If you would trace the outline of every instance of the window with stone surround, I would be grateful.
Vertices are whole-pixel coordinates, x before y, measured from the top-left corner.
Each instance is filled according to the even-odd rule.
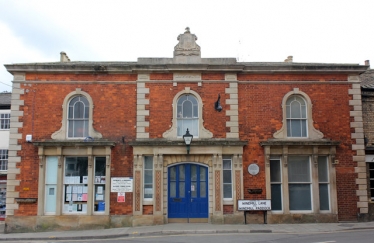
[[[89,110],[89,104],[87,98],[81,95],[79,95],[74,97],[69,101],[68,116],[68,137],[71,138],[83,138],[88,137],[88,132]]]
[[[102,138],[102,135],[93,128],[93,101],[90,95],[78,88],[76,90],[70,93],[66,96],[62,105],[62,124],[60,129],[52,134],[52,139],[60,140],[71,139],[94,138]]]
[[[276,156],[272,156],[269,161],[270,167],[270,182],[272,209],[273,212],[280,212],[284,211],[310,213],[314,211],[315,208],[319,208],[319,212],[331,212],[331,205],[330,170],[327,156],[318,156],[316,163],[312,163],[312,156],[307,156],[294,155],[288,157],[287,167],[283,166],[281,158]],[[285,170],[287,170],[287,176],[284,176]],[[288,205],[288,208],[284,208],[284,205]],[[319,198],[318,202],[314,198]]]
[[[298,95],[292,95],[287,99],[286,106],[287,131],[287,137],[307,137],[307,109],[305,100],[300,96]]]
[[[174,97],[172,107],[173,111],[173,115],[172,124],[171,128],[163,133],[163,138],[172,139],[182,138],[188,127],[190,134],[194,135],[194,139],[205,138],[212,138],[213,134],[209,131],[205,129],[203,125],[204,121],[202,116],[203,112],[203,105],[202,100],[199,94],[188,87],[185,87],[185,89],[177,93]]]
[[[190,133],[191,134],[195,137],[199,137],[198,128],[199,115],[198,110],[198,104],[197,100],[194,96],[187,94],[188,95],[183,95],[178,99],[177,106],[177,136],[179,137],[183,136],[186,132],[188,128]]]
[[[231,156],[224,156],[223,159],[223,192],[224,200],[232,200],[233,196],[232,190],[233,190],[232,170],[232,160]]]
[[[144,167],[143,165],[144,171],[144,185],[143,183],[144,189],[144,199],[147,200],[152,200],[153,198],[153,156],[144,156]]]
[[[283,139],[319,139],[323,138],[323,134],[319,131],[315,129],[313,125],[312,112],[312,102],[309,96],[305,93],[301,91],[297,88],[294,88],[293,91],[288,92],[283,98],[282,104],[283,116],[283,125],[281,129],[274,133],[274,138]]]

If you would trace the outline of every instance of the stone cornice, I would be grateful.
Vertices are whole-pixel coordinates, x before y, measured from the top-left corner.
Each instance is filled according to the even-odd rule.
[[[116,142],[113,141],[103,140],[86,141],[80,140],[48,140],[44,141],[36,141],[31,143],[36,146],[51,147],[84,147],[93,146],[91,147],[100,146],[115,146]]]
[[[261,146],[337,146],[341,143],[339,141],[335,141],[324,139],[312,139],[314,140],[308,139],[291,139],[293,140],[287,139],[270,139],[268,140],[260,143]]]
[[[13,74],[19,72],[61,73],[104,74],[114,74],[162,72],[187,72],[191,71],[206,72],[213,72],[211,71],[224,72],[251,73],[334,73],[357,74],[365,72],[369,66],[354,64],[336,64],[314,63],[283,63],[277,62],[255,63],[222,62],[216,62],[213,58],[212,60],[197,64],[160,63],[154,62],[147,63],[131,62],[66,62],[44,63],[9,64],[5,65],[6,69]]]
[[[244,141],[235,139],[200,139],[198,140],[192,140],[190,147],[191,146],[243,146],[247,145],[248,141]],[[182,138],[179,140],[157,139],[140,139],[129,142],[129,145],[134,146],[186,146]]]

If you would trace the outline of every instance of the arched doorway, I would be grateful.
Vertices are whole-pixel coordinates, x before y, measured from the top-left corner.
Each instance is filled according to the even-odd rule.
[[[202,165],[190,163],[185,163],[183,164],[173,165],[168,168],[168,214],[169,222],[208,222],[209,209],[208,196],[208,167]]]

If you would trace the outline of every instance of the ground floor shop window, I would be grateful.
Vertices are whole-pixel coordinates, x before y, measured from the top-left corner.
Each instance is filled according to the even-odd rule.
[[[148,200],[152,200],[153,198],[153,156],[144,156],[144,195],[144,199]]]
[[[94,211],[98,212],[102,212],[105,211],[105,194],[106,186],[105,188],[106,180],[106,176],[105,178],[106,172],[106,158],[104,157],[95,157],[95,172],[94,183],[95,187],[94,198]]]
[[[274,157],[270,158],[270,182],[272,211],[285,211],[298,212],[298,211],[307,213],[314,212],[315,208],[320,211],[330,211],[330,176],[329,165],[327,156],[320,156],[314,161],[311,156],[288,156],[286,164],[282,162],[281,157]],[[288,205],[288,207],[284,209],[284,205]]]
[[[66,157],[65,160],[64,194],[64,199],[63,212],[66,213],[79,213],[77,212],[87,213],[88,189],[88,157]]]

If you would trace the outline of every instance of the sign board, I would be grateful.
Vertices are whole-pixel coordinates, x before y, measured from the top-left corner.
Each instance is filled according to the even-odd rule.
[[[123,192],[118,192],[117,198],[117,202],[125,202],[125,193]]]
[[[271,210],[271,200],[238,200],[238,211],[266,211]]]
[[[133,190],[133,178],[131,177],[112,177],[111,180],[111,192],[132,192]]]

